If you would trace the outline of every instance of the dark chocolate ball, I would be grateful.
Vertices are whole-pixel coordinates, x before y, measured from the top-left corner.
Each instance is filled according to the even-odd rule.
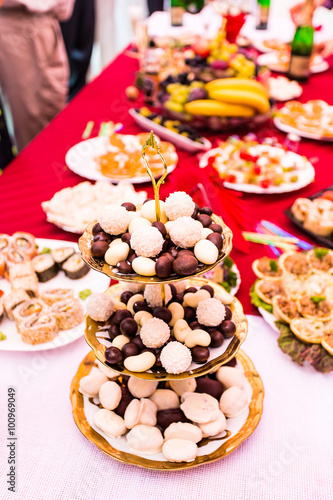
[[[162,249],[160,253],[160,254],[163,253],[167,252],[169,247],[169,243],[168,239],[164,239],[163,246],[162,244]]]
[[[119,324],[125,319],[128,318],[132,318],[132,315],[130,311],[126,309],[120,309],[115,312],[113,317],[114,323]]]
[[[166,323],[168,323],[171,321],[172,317],[171,311],[166,307],[156,307],[153,311],[153,316],[162,320]]]
[[[203,214],[198,216],[197,218],[199,222],[201,222],[204,227],[209,227],[212,223],[213,222],[210,216],[208,215]]]
[[[133,343],[137,345],[140,350],[144,349],[145,347],[143,343],[139,334],[137,335],[131,339],[131,343]]]
[[[208,348],[206,347],[200,346],[196,346],[191,349],[192,357],[193,361],[200,364],[203,363],[204,363],[208,360],[210,353]]]
[[[91,253],[93,257],[101,258],[104,257],[105,254],[109,247],[109,243],[106,241],[96,241],[98,242],[94,242],[91,247]]]
[[[136,207],[133,203],[127,202],[123,202],[121,206],[123,206],[127,211],[136,212]]]
[[[127,262],[131,264],[136,257],[137,259],[137,256],[135,252],[131,253],[127,258]]]
[[[228,362],[223,365],[224,366],[226,366],[235,367],[237,363],[236,357],[233,357],[233,358],[228,361]]]
[[[209,234],[206,239],[209,241],[210,241],[217,247],[219,251],[221,251],[223,244],[223,240],[221,234],[212,232],[214,233]]]
[[[123,260],[124,261],[119,261],[116,266],[118,270],[121,274],[131,274],[133,271],[131,263],[128,262]]]
[[[113,340],[121,333],[119,328],[118,325],[114,324],[113,326],[112,324],[109,330],[109,336],[111,340]]]
[[[138,328],[138,326],[136,322],[133,318],[126,318],[121,321],[120,326],[120,330],[122,334],[131,337],[135,336],[137,332]]]
[[[214,347],[215,348],[219,347],[223,344],[224,338],[222,333],[218,330],[213,330],[215,331],[209,332],[211,338],[211,342],[210,347]]]
[[[196,317],[196,310],[188,306],[187,306],[185,307],[184,308],[184,320],[189,324],[195,321]]]
[[[197,259],[193,256],[189,255],[185,255],[175,258],[175,259],[173,263],[173,271],[181,276],[187,276],[194,273],[197,269],[198,267],[198,263]]]
[[[120,300],[125,304],[127,304],[129,299],[134,295],[132,292],[128,291],[124,291],[121,295]]]
[[[230,338],[234,336],[236,330],[236,326],[234,322],[229,320],[224,320],[221,325],[220,328],[225,338]]]
[[[194,287],[190,287],[186,289],[185,288],[184,295],[188,293],[196,293],[197,291],[198,290]]]
[[[129,244],[130,244],[131,234],[127,232],[128,233],[124,233],[121,237],[121,240],[126,243]]]
[[[144,301],[138,301],[133,304],[133,309],[135,313],[141,311],[146,311],[151,312],[151,310],[147,303]]]
[[[104,232],[100,224],[98,223],[97,223],[93,226],[92,230],[92,234],[95,235],[100,232]]]
[[[171,264],[175,259],[171,254],[170,252],[166,252],[164,253],[159,257],[166,257],[170,260]]]
[[[188,421],[185,416],[181,409],[177,408],[179,409],[175,409],[159,410],[157,413],[157,423],[163,430],[165,429],[170,425],[175,422],[188,422]]]
[[[166,256],[162,256],[157,259],[155,267],[156,275],[160,278],[168,278],[170,275],[172,271],[172,263],[170,259]]]
[[[125,358],[138,355],[140,353],[140,349],[139,348],[135,343],[131,342],[129,342],[122,347],[122,351]]]
[[[187,255],[194,256],[194,252],[190,250],[186,249],[184,249],[179,251],[177,257],[184,256],[182,255]]]
[[[224,320],[230,320],[232,317],[232,312],[229,306],[225,306],[225,316]]]
[[[161,351],[159,351],[155,353],[156,359],[155,363],[153,367],[159,369],[163,366],[162,365],[160,358],[161,354]]]
[[[181,304],[183,303],[183,295],[182,293],[178,293],[172,297],[172,302],[177,302]]]
[[[113,364],[118,364],[122,362],[123,360],[123,354],[121,350],[116,347],[110,346],[112,347],[107,348],[105,352],[105,358],[108,363]]]
[[[165,237],[167,235],[167,231],[164,224],[163,223],[159,221],[156,221],[152,223],[152,227],[156,227],[159,230],[163,237]]]
[[[221,234],[222,232],[222,228],[219,224],[213,223],[211,225],[210,223],[209,230],[210,228],[213,232]]]
[[[198,204],[196,203],[195,202],[195,207],[193,212],[191,216],[193,219],[197,219],[197,216],[199,212],[200,208]]]
[[[146,198],[148,199],[144,200],[143,204],[147,203],[149,201],[154,201],[154,199],[152,198]]]
[[[198,329],[202,329],[202,325],[197,321],[195,320],[191,322],[190,325],[189,325],[192,330]]]
[[[211,216],[213,212],[211,208],[207,206],[205,206],[200,209],[200,214],[202,214],[206,215]]]
[[[206,377],[200,377],[196,379],[197,385],[196,392],[201,393],[206,393],[219,400],[222,394],[223,390],[221,383],[217,381],[205,376]]]
[[[177,248],[173,246],[169,248],[169,252],[175,260],[177,258],[178,252]]]
[[[210,293],[211,297],[214,297],[214,290],[212,286],[208,285],[205,285],[200,288],[206,290]]]
[[[156,354],[154,349],[153,348],[149,348],[145,347],[144,348],[141,352],[143,353],[146,352],[150,352],[155,355]]]
[[[120,402],[117,408],[113,411],[117,414],[122,417],[123,417],[126,409],[129,404],[134,398],[127,388],[127,386],[121,386],[122,397]]]
[[[109,243],[110,243],[112,239],[111,235],[108,234],[104,232],[98,232],[94,237],[94,242],[101,241],[105,241]]]

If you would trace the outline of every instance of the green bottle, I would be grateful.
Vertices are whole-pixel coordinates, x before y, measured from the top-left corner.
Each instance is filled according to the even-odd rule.
[[[205,4],[205,0],[186,0],[186,9],[189,13],[194,14],[195,14],[201,11]]]
[[[306,0],[301,12],[299,21],[291,46],[291,53],[288,73],[288,77],[293,80],[304,81],[308,79],[310,71],[310,61],[313,50],[314,30],[312,25],[313,5],[313,0]]]
[[[171,0],[171,25],[174,26],[182,26],[183,24],[183,15],[186,9],[186,1],[184,0]]]
[[[256,29],[261,30],[266,30],[268,25],[269,12],[270,4],[270,0],[257,0],[257,22]]]

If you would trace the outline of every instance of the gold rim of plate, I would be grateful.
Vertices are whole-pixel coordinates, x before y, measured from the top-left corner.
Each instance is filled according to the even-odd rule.
[[[159,471],[175,471],[189,469],[213,462],[223,458],[232,452],[254,432],[261,418],[263,410],[264,388],[263,383],[251,360],[243,351],[239,351],[236,358],[243,368],[246,377],[252,389],[252,397],[249,406],[249,414],[242,428],[234,435],[229,438],[217,449],[213,452],[206,455],[198,456],[194,461],[190,462],[175,463],[166,461],[158,461],[138,456],[128,452],[124,452],[116,449],[103,437],[91,427],[86,418],[84,410],[84,397],[79,391],[79,386],[81,378],[89,374],[91,370],[96,364],[96,359],[92,350],[83,360],[79,366],[78,370],[72,381],[70,391],[70,396],[74,420],[78,428],[85,437],[100,449],[103,453],[120,462],[148,469]]]
[[[170,374],[164,371],[156,372],[144,372],[140,373],[128,371],[126,368],[120,368],[115,365],[108,364],[105,359],[105,351],[107,347],[100,343],[96,334],[104,335],[107,330],[97,330],[105,324],[98,322],[86,315],[85,339],[88,344],[93,350],[98,360],[107,367],[112,369],[122,375],[134,376],[141,379],[162,381],[171,380],[178,380],[202,376],[210,372],[217,366],[225,364],[236,355],[241,345],[245,341],[248,330],[248,323],[241,304],[234,296],[230,307],[232,311],[232,317],[236,325],[236,331],[234,336],[225,351],[219,356],[198,367],[193,370],[184,372],[179,374]],[[187,280],[189,285],[198,286],[208,285],[212,286],[217,294],[221,289],[225,290],[221,285],[204,278],[191,278]],[[114,298],[119,298],[120,294],[125,290],[122,284],[117,284],[112,286],[105,292]]]
[[[187,279],[187,277],[177,275],[164,279],[156,276],[148,277],[135,274],[123,274],[119,273],[116,267],[108,264],[102,259],[94,258],[91,254],[91,250],[90,249],[93,237],[92,230],[97,221],[92,221],[86,228],[78,243],[82,258],[87,265],[94,270],[105,274],[111,278],[120,281],[132,282],[149,284],[170,283]],[[212,216],[213,222],[222,226],[224,239],[223,240],[223,246],[217,261],[211,265],[204,265],[197,270],[197,271],[188,277],[191,278],[202,275],[210,270],[220,263],[223,262],[230,253],[232,249],[232,239],[233,235],[231,229],[225,224],[221,218],[213,214]]]

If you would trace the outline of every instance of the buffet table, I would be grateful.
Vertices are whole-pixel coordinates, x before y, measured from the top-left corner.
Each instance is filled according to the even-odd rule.
[[[183,472],[163,473],[140,469],[116,462],[103,454],[80,434],[72,418],[69,396],[69,387],[78,365],[89,350],[83,338],[68,346],[39,353],[0,352],[2,387],[15,386],[17,391],[18,441],[18,466],[17,497],[23,500],[76,500],[112,498],[147,500],[162,499],[196,500],[202,498],[236,500],[328,500],[332,498],[333,484],[332,382],[333,374],[321,374],[308,367],[299,367],[280,351],[276,343],[277,335],[257,314],[257,310],[250,305],[248,293],[255,276],[250,269],[253,260],[265,254],[263,246],[252,244],[249,254],[234,250],[232,255],[240,270],[242,282],[238,296],[248,316],[250,330],[243,350],[250,356],[262,378],[265,388],[264,413],[259,426],[253,435],[229,457],[198,469]],[[66,108],[9,166],[0,178],[1,196],[1,232],[10,234],[19,229],[30,232],[39,237],[76,241],[78,236],[63,231],[46,222],[40,203],[49,199],[62,188],[75,185],[83,180],[66,168],[64,158],[69,148],[80,140],[88,120],[98,123],[105,121],[123,122],[125,133],[139,133],[127,110],[134,105],[125,98],[124,89],[133,82],[137,61],[124,52],[95,80],[87,86]],[[282,212],[301,194],[306,196],[333,183],[333,172],[331,168],[332,144],[302,139],[299,152],[315,160],[316,181],[298,193],[264,196],[244,195],[253,224],[265,217],[304,239]],[[211,192],[208,178],[198,167],[198,160],[192,155],[179,150],[179,165],[169,177],[161,190],[162,199],[171,191],[181,189],[190,192],[197,182],[203,182],[209,196]],[[326,73],[314,76],[305,86],[301,101],[319,97],[333,105],[331,88],[333,63]],[[0,498],[11,498],[6,486],[7,461],[3,460],[0,467],[1,475]],[[259,133],[274,135],[283,141],[284,137],[270,122]],[[0,418],[4,430],[6,414],[2,412]],[[3,436],[1,443],[3,457],[6,444]],[[152,195],[151,187],[142,186]]]

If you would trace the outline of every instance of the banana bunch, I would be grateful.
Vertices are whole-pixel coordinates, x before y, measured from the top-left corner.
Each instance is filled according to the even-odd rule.
[[[207,116],[232,117],[251,117],[257,114],[261,114],[265,113],[269,110],[270,106],[266,91],[263,85],[256,80],[236,78],[225,78],[212,81],[206,84],[206,90],[208,94],[208,99],[191,101],[185,104],[185,111],[191,114]]]

